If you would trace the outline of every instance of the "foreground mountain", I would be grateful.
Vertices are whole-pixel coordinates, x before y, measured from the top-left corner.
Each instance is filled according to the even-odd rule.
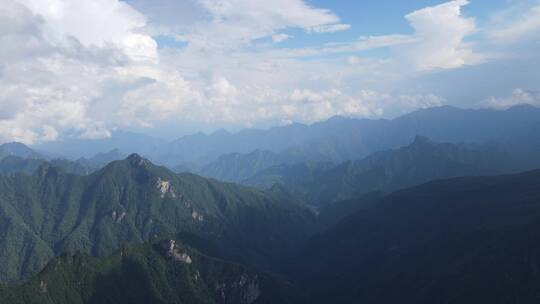
[[[518,106],[502,111],[489,109],[471,110],[444,106],[417,111],[391,120],[352,119],[341,117],[335,117],[327,121],[309,125],[295,124],[263,130],[247,129],[234,134],[222,130],[209,135],[201,133],[183,137],[169,144],[156,148],[150,155],[152,159],[171,166],[182,165],[201,167],[213,161],[222,155],[232,153],[250,153],[256,150],[263,150],[300,156],[305,160],[318,161],[328,161],[338,163],[349,160],[363,158],[375,152],[398,148],[411,142],[419,134],[440,142],[457,143],[494,143],[511,148],[526,162],[540,164],[538,153],[540,146],[540,138],[536,135],[540,130],[540,109],[532,106]]]
[[[66,255],[53,259],[41,273],[23,285],[0,288],[0,303],[21,304],[111,304],[129,303],[134,304],[161,303],[165,304],[186,303],[234,303],[243,304],[266,303],[295,303],[289,285],[279,283],[273,278],[242,266],[206,256],[176,240],[167,240],[148,244],[133,246],[127,246],[108,258],[97,259],[85,254]]]
[[[431,180],[470,175],[493,175],[532,168],[522,168],[521,164],[504,150],[495,146],[482,146],[460,145],[434,142],[424,137],[418,136],[410,145],[398,149],[375,153],[361,160],[348,161],[338,165],[332,165],[325,163],[313,163],[285,164],[264,170],[245,182],[250,185],[267,188],[276,183],[282,184],[288,191],[304,201],[318,206],[342,200],[348,200],[372,191],[382,191],[389,192],[427,182]]]
[[[42,166],[31,176],[20,174],[0,178],[0,264],[0,281],[9,281],[26,278],[40,270],[53,257],[64,252],[84,251],[98,257],[108,255],[127,242],[141,242],[161,234],[181,234],[212,249],[221,257],[267,269],[279,264],[280,258],[313,232],[315,221],[314,213],[303,206],[263,191],[206,179],[190,174],[176,174],[162,167],[155,166],[137,155],[132,155],[125,160],[113,162],[101,170],[86,176],[73,175],[46,164]]]
[[[540,299],[540,278],[538,268],[540,251],[540,170],[513,175],[490,177],[466,177],[432,182],[416,187],[396,192],[345,219],[333,228],[311,240],[297,255],[289,265],[293,275],[312,290],[312,303],[537,303]]]
[[[30,158],[33,159],[44,158],[44,157],[24,144],[16,142],[7,143],[0,145],[0,159],[2,159],[9,156],[13,156],[22,158],[26,159]]]

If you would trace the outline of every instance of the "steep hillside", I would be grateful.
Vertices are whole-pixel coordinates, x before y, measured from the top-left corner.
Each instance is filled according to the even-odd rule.
[[[126,242],[141,242],[157,235],[182,233],[215,247],[220,256],[266,269],[279,264],[280,257],[291,250],[300,241],[306,238],[314,230],[315,218],[313,212],[301,205],[285,200],[267,192],[205,179],[191,174],[175,174],[165,168],[154,166],[147,160],[132,154],[127,160],[113,162],[101,170],[87,176],[81,176],[68,174],[57,168],[46,165],[41,167],[31,176],[20,174],[9,177],[0,177],[0,262],[0,280],[9,281],[27,277],[39,271],[54,255],[81,250],[100,257],[110,254]]]
[[[303,159],[291,155],[274,153],[275,152],[256,150],[248,154],[234,153],[222,155],[216,160],[206,165],[196,172],[204,176],[215,178],[219,180],[233,182],[241,182],[252,177],[259,172],[271,167],[282,164],[298,162]]]
[[[292,275],[312,289],[312,302],[319,303],[537,303],[540,295],[540,278],[537,265],[540,252],[540,170],[513,175],[486,177],[466,177],[432,182],[416,187],[399,191],[345,219],[328,231],[312,239],[289,264]]]
[[[311,204],[322,205],[337,201],[351,199],[372,191],[383,191],[388,192],[426,182],[430,180],[469,175],[491,175],[518,171],[522,167],[508,153],[498,147],[458,145],[443,143],[435,143],[424,137],[416,137],[415,141],[408,146],[399,149],[376,153],[361,160],[348,161],[336,166],[310,166],[301,164],[283,165],[264,170],[245,182],[247,184],[265,188],[269,187],[274,183],[281,183],[293,194],[299,198]]]
[[[248,268],[206,256],[175,240],[168,240],[149,244],[125,247],[113,255],[106,258],[97,259],[84,254],[66,255],[53,259],[41,273],[24,285],[0,288],[0,303],[23,304],[114,304],[126,303],[135,304],[161,303],[165,304],[186,303],[233,303],[244,304],[267,303],[296,303],[289,285],[279,283],[267,275],[256,272]]]

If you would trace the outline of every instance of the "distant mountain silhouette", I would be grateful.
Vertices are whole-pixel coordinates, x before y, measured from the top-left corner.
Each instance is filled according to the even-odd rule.
[[[109,138],[93,139],[89,139],[70,137],[61,139],[54,141],[37,144],[31,147],[37,150],[46,151],[54,155],[55,158],[62,157],[71,159],[88,158],[94,157],[96,154],[105,153],[116,149],[123,152],[130,153],[137,153],[142,155],[146,155],[157,147],[165,145],[165,141],[146,135],[132,132],[120,131],[114,131]]]
[[[0,159],[5,157],[12,156],[23,158],[35,158],[33,159],[41,158],[45,158],[37,152],[25,145],[21,143],[15,142],[7,143],[0,145]]]
[[[237,153],[248,153],[258,150],[262,150],[295,155],[305,160],[339,162],[366,157],[375,152],[396,148],[410,143],[418,135],[423,135],[435,141],[454,143],[495,143],[514,149],[527,162],[534,161],[540,165],[537,155],[540,150],[540,139],[537,135],[540,130],[540,109],[532,106],[517,106],[503,111],[490,109],[473,110],[444,106],[421,110],[390,120],[357,119],[338,117],[310,125],[295,124],[263,130],[247,129],[234,134],[222,131],[207,135],[201,133],[183,137],[169,144],[155,149],[149,156],[154,160],[171,166],[182,165],[201,167],[213,161],[224,154]]]
[[[398,189],[420,184],[431,180],[468,175],[493,175],[520,171],[522,168],[519,161],[509,156],[507,151],[493,146],[482,146],[460,145],[434,142],[425,137],[417,136],[411,144],[400,149],[378,152],[360,160],[347,161],[338,165],[333,165],[325,163],[312,163],[284,164],[264,170],[244,182],[247,184],[264,188],[268,188],[277,183],[281,184],[298,198],[313,205],[323,205],[337,201],[351,199],[372,191],[382,191],[391,192]]]

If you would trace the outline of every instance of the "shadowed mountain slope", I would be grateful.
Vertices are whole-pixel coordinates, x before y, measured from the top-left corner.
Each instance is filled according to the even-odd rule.
[[[537,265],[540,252],[540,170],[520,174],[489,177],[466,177],[437,181],[393,193],[370,207],[366,208],[343,220],[333,228],[314,238],[300,251],[290,264],[291,274],[312,289],[313,303],[535,303],[540,299],[540,278]]]

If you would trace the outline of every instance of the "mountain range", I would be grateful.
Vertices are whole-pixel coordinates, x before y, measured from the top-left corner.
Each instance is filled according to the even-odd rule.
[[[467,145],[461,144],[437,143],[418,135],[410,145],[398,149],[379,152],[373,154],[363,159],[347,161],[337,165],[321,162],[308,162],[278,165],[262,171],[242,182],[249,185],[266,188],[278,183],[299,199],[311,204],[319,206],[337,201],[351,199],[372,191],[384,191],[389,192],[419,184],[432,180],[469,175],[492,175],[522,171],[528,169],[534,169],[533,165],[525,166],[508,151],[497,146]]]
[[[135,154],[124,160],[112,162],[104,168],[86,176],[68,174],[59,168],[44,164],[33,175],[17,174],[0,178],[0,265],[0,281],[11,281],[26,278],[40,270],[51,258],[64,252],[82,251],[97,256],[107,256],[127,242],[142,242],[156,235],[169,234],[180,234],[189,235],[200,243],[209,244],[223,257],[265,269],[279,263],[280,256],[292,250],[296,243],[308,237],[315,229],[315,215],[310,209],[293,201],[285,201],[268,192],[205,179],[188,173],[179,175],[155,165]]]
[[[539,277],[540,185],[540,169],[540,108],[519,106],[504,110],[466,110],[449,107],[425,109],[390,120],[355,119],[339,117],[310,125],[295,124],[263,130],[248,129],[234,134],[223,130],[207,135],[200,133],[168,142],[133,133],[113,132],[108,140],[71,139],[28,147],[19,143],[0,144],[0,303],[36,304],[41,303],[115,303],[427,303],[537,303],[540,299]]]
[[[437,107],[419,110],[393,119],[356,119],[337,116],[325,121],[307,125],[297,123],[265,129],[246,129],[236,133],[220,130],[210,134],[199,133],[168,141],[141,134],[120,131],[112,132],[110,137],[102,139],[84,139],[68,138],[53,142],[37,144],[31,147],[43,154],[52,155],[56,158],[60,156],[74,160],[82,157],[87,158],[116,149],[121,151],[140,154],[156,163],[173,168],[181,166],[190,170],[199,170],[224,155],[237,153],[248,154],[257,150],[273,152],[286,159],[301,159],[305,161],[322,161],[338,163],[363,158],[375,152],[393,149],[409,144],[418,135],[425,136],[435,141],[460,144],[465,143],[474,143],[478,144],[495,143],[511,149],[525,161],[540,165],[537,155],[540,150],[540,140],[535,136],[540,128],[540,108],[527,105],[519,105],[505,110],[483,109],[464,109],[448,106]]]
[[[510,147],[524,159],[540,164],[536,156],[540,148],[540,140],[536,135],[540,128],[540,108],[522,104],[503,111],[490,109],[463,109],[447,106],[424,109],[391,120],[383,119],[376,120],[335,117],[323,122],[306,125],[296,123],[266,130],[248,129],[233,134],[223,130],[207,135],[201,133],[183,137],[156,149],[147,156],[155,162],[171,166],[183,165],[189,168],[199,168],[215,160],[222,155],[233,153],[250,153],[256,150],[269,151],[311,161],[328,161],[338,163],[345,161],[363,158],[375,152],[398,148],[412,142],[417,135],[425,136],[435,141],[453,143],[475,143],[480,144],[497,143],[505,147]]]
[[[538,271],[540,224],[540,171],[536,170],[518,174],[489,177],[463,177],[431,182],[391,194],[344,219],[332,228],[313,238],[304,245],[289,262],[286,268],[292,276],[311,290],[311,303],[536,303],[539,298],[540,277]]]
[[[540,170],[511,175],[463,177],[434,181],[387,195],[374,194],[355,202],[357,210],[323,231],[296,244],[296,250],[282,257],[273,270],[281,274],[273,275],[223,260],[219,250],[188,234],[183,238],[151,238],[140,244],[118,246],[117,252],[96,258],[83,253],[64,254],[51,260],[43,270],[24,283],[0,286],[0,301],[11,303],[220,303],[507,303],[535,303],[538,299],[538,260],[540,248],[537,244],[540,218]],[[206,253],[214,251],[220,258],[213,258]],[[264,223],[277,230],[276,223]],[[272,241],[275,236],[263,240]]]
[[[88,158],[80,158],[76,160],[70,160],[66,158],[50,157],[44,156],[50,153],[40,154],[29,147],[21,143],[14,142],[0,145],[0,175],[11,175],[17,173],[26,173],[31,174],[37,170],[40,166],[46,163],[56,167],[62,168],[65,172],[82,175],[86,175],[104,167],[109,163],[116,160],[120,160],[128,156],[117,149],[104,153],[100,153]]]

